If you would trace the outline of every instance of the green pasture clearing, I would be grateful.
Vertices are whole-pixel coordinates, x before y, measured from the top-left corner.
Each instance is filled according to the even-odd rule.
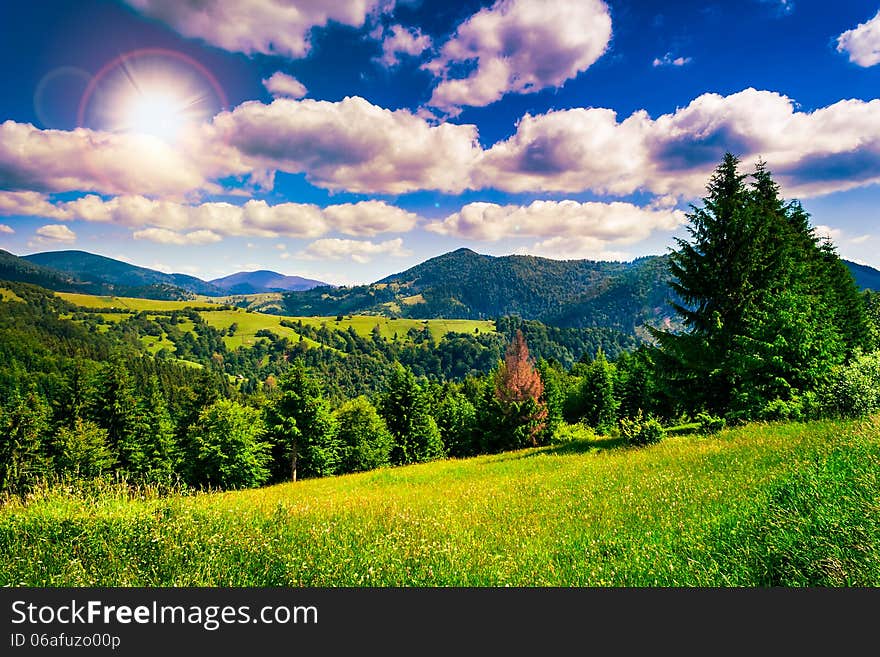
[[[164,497],[128,494],[115,487],[75,494],[58,489],[7,502],[0,512],[0,584],[18,586],[880,586],[880,421],[755,424],[709,436],[677,436],[649,448],[627,448],[610,438],[463,460],[448,460],[237,492]]]
[[[11,301],[16,301],[21,302],[25,300],[19,297],[16,293],[9,289],[0,287],[0,302]]]

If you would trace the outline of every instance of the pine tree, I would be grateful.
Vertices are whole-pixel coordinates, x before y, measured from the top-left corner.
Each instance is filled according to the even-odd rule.
[[[583,419],[599,433],[607,433],[615,426],[617,419],[617,411],[619,404],[614,393],[614,387],[616,378],[614,365],[608,362],[602,349],[600,348],[595,359],[589,366],[581,385],[581,407],[584,413]]]
[[[45,402],[35,391],[31,391],[22,397],[16,394],[6,408],[0,407],[0,491],[9,491],[15,493],[24,493],[38,482],[48,477],[52,470],[52,465],[45,442],[49,431],[49,409]]]
[[[395,441],[391,454],[391,462],[396,465],[427,461],[445,456],[442,440],[437,424],[430,412],[430,401],[426,393],[418,383],[412,371],[399,363],[395,363],[389,376],[385,393],[380,397],[379,412],[384,419]]]
[[[301,361],[297,360],[278,382],[276,393],[266,410],[270,441],[273,445],[272,473],[275,480],[291,479],[295,481],[299,477],[324,476],[334,474],[338,466],[340,451],[336,421],[324,396],[321,386]]]
[[[806,398],[828,382],[834,368],[871,339],[862,298],[858,294],[851,276],[830,245],[820,243],[809,225],[809,217],[797,201],[785,203],[765,164],[759,163],[748,187],[734,157],[728,153],[713,175],[701,207],[688,214],[691,241],[678,239],[679,249],[671,254],[672,287],[683,303],[673,305],[687,327],[683,334],[652,330],[659,343],[658,362],[668,377],[670,388],[690,411],[704,410],[735,419],[759,417],[783,404],[797,414],[804,412]]]
[[[506,351],[504,358],[492,376],[493,386],[486,390],[479,414],[483,437],[482,442],[484,450],[492,452],[538,445],[546,436],[545,431],[548,413],[543,381],[532,360],[522,331],[518,329]]]

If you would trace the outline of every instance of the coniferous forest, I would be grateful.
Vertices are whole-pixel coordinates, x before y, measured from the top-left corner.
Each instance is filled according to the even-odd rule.
[[[127,315],[123,321],[107,323],[102,315],[64,300],[45,288],[21,282],[1,282],[5,297],[0,306],[0,487],[6,495],[25,495],[36,487],[108,480],[169,491],[232,489],[570,442],[603,435],[636,446],[660,442],[668,432],[715,431],[753,421],[794,421],[865,416],[880,410],[880,303],[875,293],[860,291],[831,242],[818,238],[798,201],[783,199],[767,165],[746,174],[728,153],[712,175],[704,199],[688,213],[689,238],[680,240],[668,259],[669,305],[677,320],[670,329],[647,325],[642,338],[610,328],[563,328],[513,316],[496,317],[494,332],[449,333],[436,340],[427,327],[388,339],[377,328],[368,335],[325,324],[319,328],[299,320],[281,320],[300,334],[299,341],[264,330],[254,345],[232,349],[222,339],[236,330],[213,328],[195,308]],[[146,351],[140,338],[167,334],[175,350]],[[574,325],[591,327],[588,316]]]

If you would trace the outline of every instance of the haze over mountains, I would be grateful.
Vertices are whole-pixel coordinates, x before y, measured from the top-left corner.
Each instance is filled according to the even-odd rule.
[[[657,325],[676,321],[668,302],[670,291],[666,256],[647,256],[628,262],[609,262],[585,260],[560,260],[518,255],[494,257],[462,248],[425,261],[409,269],[364,286],[334,287],[320,281],[263,270],[239,273],[208,281],[184,274],[169,274],[81,251],[60,251],[33,254],[21,257],[0,250],[0,279],[33,283],[52,290],[161,299],[185,299],[195,294],[221,296],[282,292],[281,300],[255,309],[295,316],[334,316],[342,314],[380,314],[394,317],[484,319],[515,315],[560,327],[604,327],[639,336],[645,323]],[[859,287],[880,290],[880,271],[867,266],[845,261]]]

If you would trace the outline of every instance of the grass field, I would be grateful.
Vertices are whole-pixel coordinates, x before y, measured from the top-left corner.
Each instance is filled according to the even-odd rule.
[[[73,293],[55,292],[56,296],[60,297],[73,304],[87,308],[121,308],[137,312],[144,310],[179,310],[192,307],[209,305],[207,301],[177,301],[157,300],[110,296],[101,296]]]
[[[410,329],[422,330],[426,324],[436,341],[448,332],[468,333],[481,332],[495,332],[493,321],[433,319],[429,320],[395,319],[380,316],[348,315],[338,322],[335,317],[289,317],[246,311],[240,308],[229,310],[219,309],[225,302],[237,298],[233,297],[214,299],[203,297],[193,301],[169,301],[90,295],[70,293],[55,293],[60,297],[83,308],[98,309],[122,308],[133,312],[178,310],[217,305],[219,310],[199,313],[207,323],[219,329],[225,329],[235,323],[239,326],[234,335],[223,337],[228,349],[252,345],[256,339],[255,334],[262,329],[267,329],[280,336],[298,340],[300,336],[295,330],[280,324],[282,320],[294,321],[302,320],[304,324],[319,327],[325,323],[331,329],[346,330],[351,326],[361,336],[369,336],[374,327],[378,325],[382,336],[392,340],[396,333],[402,339]],[[174,349],[170,341],[153,339],[145,343],[154,353],[163,347]],[[121,322],[128,315],[120,313],[99,313],[109,322]],[[310,346],[321,346],[315,341],[303,336],[304,341]],[[180,323],[181,330],[192,330],[193,326],[189,321],[188,326]],[[265,294],[260,296],[272,299],[281,295]]]
[[[711,436],[678,436],[643,450],[619,447],[613,440],[572,443],[559,447],[410,466],[238,492],[157,498],[112,494],[42,493],[25,503],[10,501],[0,512],[0,583],[10,585],[427,586],[465,585],[578,586],[880,586],[880,420],[867,421],[752,425]]]
[[[10,289],[0,287],[0,302],[5,301],[23,301],[23,299]]]

